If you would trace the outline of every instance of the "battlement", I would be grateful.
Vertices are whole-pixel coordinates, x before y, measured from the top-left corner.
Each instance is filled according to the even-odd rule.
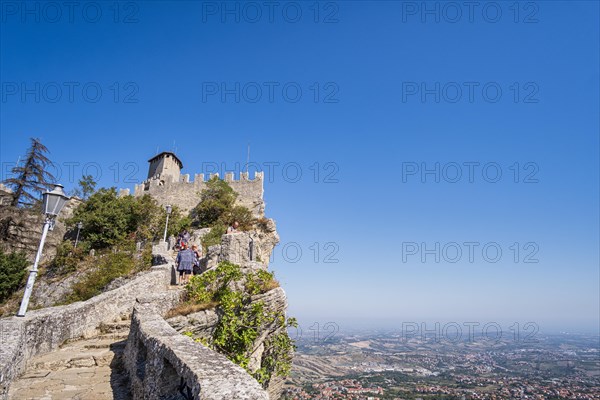
[[[234,172],[226,172],[224,180],[229,183],[234,182],[247,182],[264,181],[264,171],[256,171],[253,179],[250,179],[248,172],[240,172],[239,179],[235,179],[235,176]],[[193,180],[190,180],[190,174],[182,174],[178,182],[175,183],[189,183],[206,182],[214,178],[220,178],[220,173],[215,173],[205,174],[203,173],[195,174]],[[161,176],[161,174],[156,174],[136,186],[136,187],[154,183],[160,186],[168,182],[174,182],[173,175],[167,175]]]
[[[194,179],[190,180],[190,174],[181,174],[176,182],[172,174],[156,174],[139,184],[135,185],[134,196],[138,197],[148,194],[155,198],[162,205],[177,205],[182,211],[187,212],[199,204],[201,191],[205,188],[208,181],[216,177],[220,178],[219,173],[208,174],[200,173],[194,175]],[[248,172],[241,172],[237,180],[233,172],[227,172],[224,179],[238,194],[237,204],[246,206],[257,216],[264,216],[264,209],[263,192],[264,172],[256,171],[252,180]],[[122,192],[123,196],[128,194],[127,190]]]
[[[176,154],[169,152],[162,152],[149,159],[148,179],[135,186],[133,195],[137,197],[148,194],[155,198],[159,204],[176,206],[186,214],[200,202],[201,191],[206,187],[207,181],[216,177],[220,178],[219,173],[204,174],[204,173],[195,174],[192,181],[189,174],[181,174],[183,164]],[[226,172],[224,179],[238,194],[237,203],[246,207],[252,211],[255,216],[260,217],[264,216],[263,186],[264,172],[256,171],[252,180],[248,172],[240,172],[237,180],[235,172]],[[118,194],[123,196],[131,194],[129,189],[121,189]]]

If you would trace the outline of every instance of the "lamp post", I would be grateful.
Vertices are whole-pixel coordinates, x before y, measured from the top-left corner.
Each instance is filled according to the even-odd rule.
[[[166,221],[163,240],[165,243],[167,238],[167,233],[169,217],[172,211],[172,206],[170,205],[166,205]]]
[[[78,230],[77,231],[76,240],[74,246],[74,248],[76,248],[78,243],[80,232],[83,226],[83,224],[82,222],[78,222],[76,225]]]
[[[56,184],[53,190],[49,192],[47,191],[43,193],[43,211],[45,218],[42,234],[40,242],[33,266],[30,272],[27,282],[24,295],[17,316],[24,317],[27,309],[32,290],[38,271],[38,264],[41,257],[44,245],[48,231],[53,229],[56,218],[66,203],[69,199],[69,197],[65,195],[62,184]]]

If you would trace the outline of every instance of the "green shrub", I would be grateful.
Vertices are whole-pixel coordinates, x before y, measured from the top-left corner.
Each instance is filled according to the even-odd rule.
[[[110,282],[119,277],[125,276],[133,272],[136,268],[136,263],[134,257],[130,254],[123,252],[118,253],[109,253],[99,258],[97,267],[83,279],[75,284],[72,292],[67,299],[67,303],[78,301],[84,301],[101,293]]]
[[[251,211],[246,207],[237,205],[225,212],[221,218],[221,222],[228,226],[232,225],[236,220],[239,224],[239,229],[243,231],[249,230],[253,227],[255,220],[253,216]]]
[[[284,313],[280,312],[267,311],[263,301],[252,301],[252,296],[268,291],[277,286],[273,274],[262,270],[244,275],[239,266],[228,262],[221,262],[216,268],[192,277],[186,288],[190,305],[216,304],[219,310],[219,321],[211,338],[201,340],[204,344],[224,354],[233,362],[248,370],[250,358],[254,343],[260,332],[266,328],[278,332],[268,341],[269,350],[263,355],[261,368],[252,375],[266,388],[273,374],[288,376],[291,368],[292,353],[295,348],[294,341],[289,338],[286,327],[296,325],[295,318],[286,319]],[[244,291],[232,290],[231,282],[238,281],[245,277]]]
[[[14,253],[7,254],[0,249],[0,302],[4,301],[15,292],[18,290],[26,274],[26,268],[29,263],[23,253]]]
[[[202,238],[202,244],[205,254],[210,246],[220,244],[222,235],[226,233],[227,227],[232,225],[236,220],[239,224],[239,230],[249,230],[253,227],[255,220],[250,210],[244,206],[234,205],[238,194],[226,182],[215,177],[207,182],[206,187],[201,193],[201,200],[197,206],[191,211],[191,222],[193,226],[211,228],[210,232]]]
[[[252,228],[254,221],[251,211],[246,207],[235,204],[237,193],[232,189],[228,183],[215,177],[207,182],[206,187],[201,193],[201,200],[197,206],[191,212],[193,226],[203,227],[226,226],[232,225],[235,221],[239,222],[241,230],[247,230]]]
[[[226,233],[226,226],[222,224],[218,223],[211,227],[211,231],[207,234],[203,236],[201,240],[204,254],[206,254],[209,247],[211,246],[220,244],[222,235]]]
[[[69,240],[67,240],[58,245],[55,257],[48,266],[48,272],[57,275],[62,275],[71,273],[77,270],[79,264],[88,257],[89,249],[89,244],[86,242],[79,242],[77,248],[74,247],[74,243]]]
[[[228,183],[216,177],[214,177],[206,183],[206,188],[201,193],[201,201],[192,211],[193,222],[196,226],[205,227],[209,227],[220,221],[223,215],[233,208],[237,196],[236,192],[232,189]]]
[[[107,189],[103,188],[90,196],[88,200],[76,209],[72,217],[66,221],[68,226],[74,227],[78,221],[83,223],[83,228],[81,232],[81,239],[89,243],[93,249],[103,249],[118,245],[124,241],[145,242],[156,240],[163,236],[166,219],[166,213],[164,207],[160,206],[151,196],[147,195],[141,197],[125,196],[119,197],[115,188]],[[169,227],[168,234],[178,234],[179,230],[190,225],[190,219],[184,216],[176,206],[169,217]]]
[[[274,279],[274,273],[262,270],[260,270],[252,274],[248,274],[245,285],[246,291],[252,295],[264,293],[275,288],[279,286],[278,282]]]

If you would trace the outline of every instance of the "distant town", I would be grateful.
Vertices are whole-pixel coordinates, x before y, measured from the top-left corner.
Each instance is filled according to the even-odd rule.
[[[291,377],[288,381],[283,398],[287,400],[335,400],[464,399],[570,399],[585,400],[600,399],[600,340],[599,336],[575,335],[539,336],[532,342],[504,340],[453,343],[415,338],[403,340],[399,334],[389,333],[339,334],[320,343],[313,340],[300,340]]]

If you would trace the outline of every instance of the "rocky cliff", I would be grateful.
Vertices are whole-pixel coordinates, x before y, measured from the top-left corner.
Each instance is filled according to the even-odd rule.
[[[6,205],[0,205],[0,248],[10,252],[16,251],[20,251],[24,252],[29,260],[33,262],[40,242],[44,221],[44,217],[40,211],[34,208],[30,209],[18,208]],[[71,217],[75,209],[82,202],[78,198],[74,197],[67,202],[54,226],[53,230],[49,232],[45,245],[42,259],[42,263],[53,258],[56,253],[57,246],[63,241],[64,237],[67,232],[67,228],[63,221]]]
[[[270,219],[265,230],[255,231],[224,235],[220,245],[212,246],[203,261],[203,275],[215,270],[220,262],[228,261],[240,266],[241,278],[230,283],[231,287],[239,292],[244,292],[246,279],[250,276],[260,271],[267,271],[267,264],[274,247],[279,241],[274,222]],[[205,343],[210,342],[219,326],[224,314],[218,305],[211,308],[183,315],[177,315],[167,319],[168,323],[180,333],[190,335],[197,340]],[[285,331],[285,327],[277,319],[260,325],[251,347],[248,364],[246,368],[250,373],[255,373],[262,368],[266,368],[275,349],[273,343],[274,339]],[[264,315],[279,315],[284,317],[287,309],[287,300],[284,290],[280,287],[273,287],[263,293],[249,295],[250,302],[245,308],[250,309],[255,305],[262,304]],[[285,377],[273,373],[264,384],[271,399],[279,399],[282,393]],[[205,229],[203,232],[194,232],[193,240],[206,233]]]

